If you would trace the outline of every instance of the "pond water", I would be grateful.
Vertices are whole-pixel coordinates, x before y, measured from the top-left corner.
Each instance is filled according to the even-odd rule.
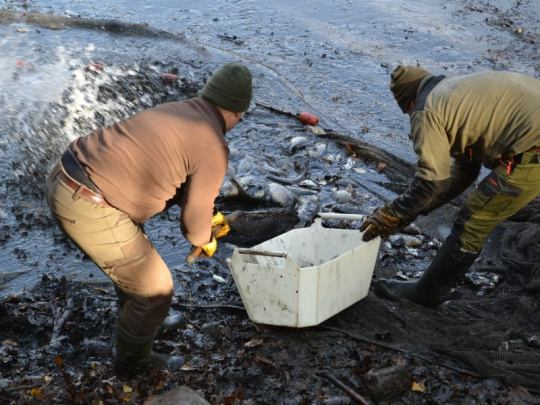
[[[151,61],[180,68],[179,75],[196,81],[229,60],[242,61],[253,70],[255,81],[255,99],[287,111],[297,112],[306,110],[318,115],[323,126],[374,144],[414,163],[414,154],[407,138],[408,120],[399,110],[388,88],[389,74],[397,64],[418,64],[437,73],[461,74],[484,69],[506,68],[535,76],[537,72],[534,61],[507,52],[516,39],[512,29],[504,29],[504,24],[490,25],[485,20],[511,19],[525,29],[538,25],[540,10],[537,2],[501,0],[481,2],[482,10],[473,1],[387,0],[368,2],[341,0],[286,1],[224,0],[176,1],[61,1],[0,1],[1,9],[101,20],[112,20],[181,35],[184,39],[121,35],[98,29],[50,29],[20,21],[0,26],[0,196],[0,224],[1,230],[0,273],[4,279],[2,294],[17,291],[30,286],[44,274],[66,275],[74,277],[102,276],[75,249],[66,252],[59,249],[59,234],[45,226],[34,226],[49,213],[41,194],[47,167],[69,141],[91,130],[151,105],[151,94],[140,93],[139,100],[114,99],[104,100],[99,94],[100,88],[141,74],[138,68],[152,66]],[[188,247],[173,220],[158,224],[150,220],[148,232],[172,268],[182,266]],[[273,138],[257,138],[253,128],[255,114],[250,125],[234,130],[230,136],[247,136],[253,144],[245,149],[255,151]],[[89,75],[84,67],[91,62],[105,65],[106,75]],[[162,73],[159,63],[153,72],[157,77]]]

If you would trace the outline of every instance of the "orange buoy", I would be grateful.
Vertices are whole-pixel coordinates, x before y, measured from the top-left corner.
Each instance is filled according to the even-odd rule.
[[[319,118],[314,115],[310,113],[306,112],[302,112],[302,113],[297,114],[298,119],[303,123],[309,125],[317,125],[319,122]]]
[[[104,68],[104,66],[100,64],[96,64],[94,63],[86,66],[86,70],[95,71],[99,70],[103,70]]]
[[[178,80],[178,76],[174,74],[169,73],[165,73],[161,75],[161,78],[165,80],[169,80],[174,81]]]

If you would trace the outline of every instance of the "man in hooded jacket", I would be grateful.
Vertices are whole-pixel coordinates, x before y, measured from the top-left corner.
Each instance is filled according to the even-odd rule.
[[[52,170],[47,180],[46,193],[48,204],[59,227],[114,283],[120,306],[115,332],[115,366],[119,372],[137,373],[152,368],[166,367],[177,368],[183,364],[183,359],[153,352],[152,347],[158,329],[168,314],[174,290],[172,276],[167,266],[145,234],[142,223],[175,203],[181,206],[180,226],[184,237],[206,257],[212,257],[217,247],[216,237],[222,236],[229,230],[226,218],[214,209],[214,203],[227,170],[229,153],[225,133],[234,128],[248,108],[252,97],[252,75],[248,68],[238,63],[228,63],[217,71],[204,86],[200,97],[168,103],[144,111],[73,141]],[[221,233],[212,233],[212,226],[221,226]]]
[[[522,74],[498,71],[481,72],[462,76],[436,76],[417,66],[398,66],[391,75],[390,89],[403,113],[410,116],[410,137],[418,158],[416,175],[408,189],[393,201],[381,207],[361,225],[365,241],[389,235],[403,228],[421,214],[426,214],[450,201],[471,186],[478,176],[483,165],[492,170],[479,184],[458,214],[450,234],[440,248],[434,260],[418,281],[408,282],[380,279],[373,284],[376,295],[393,300],[403,298],[428,306],[434,306],[440,303],[441,296],[459,282],[475,261],[492,230],[500,223],[520,210],[540,194],[540,81]]]

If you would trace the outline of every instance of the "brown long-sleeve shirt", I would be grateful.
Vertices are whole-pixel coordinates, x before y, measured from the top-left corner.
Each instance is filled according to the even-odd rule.
[[[214,202],[227,170],[229,151],[225,136],[225,122],[223,116],[213,104],[201,98],[193,98],[186,101],[171,102],[142,112],[76,140],[71,145],[72,151],[83,166],[92,182],[96,185],[110,204],[126,213],[135,221],[142,222],[164,210],[167,201],[174,197],[181,187],[181,227],[183,235],[194,245],[199,246],[209,243]]]

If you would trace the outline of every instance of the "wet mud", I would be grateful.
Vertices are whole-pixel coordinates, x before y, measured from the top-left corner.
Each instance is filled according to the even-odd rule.
[[[438,358],[399,346],[396,332],[365,324],[365,313],[377,309],[397,323],[406,322],[391,303],[380,304],[373,294],[317,327],[298,329],[258,325],[250,321],[226,262],[235,246],[248,247],[294,228],[310,225],[318,212],[366,214],[403,191],[415,170],[406,138],[406,125],[388,95],[387,74],[395,62],[415,63],[424,37],[430,39],[431,68],[461,73],[484,69],[511,69],[540,77],[538,13],[535,2],[446,2],[447,19],[460,19],[462,25],[450,33],[471,44],[462,52],[429,34],[440,28],[391,27],[384,19],[373,18],[370,29],[345,24],[339,32],[308,18],[322,8],[324,1],[316,1],[300,15],[286,2],[275,1],[273,6],[293,15],[309,27],[300,34],[283,21],[285,38],[270,23],[261,28],[249,15],[249,6],[235,17],[209,12],[217,29],[202,31],[209,19],[197,21],[189,9],[175,15],[179,22],[190,21],[184,33],[167,26],[163,31],[135,19],[132,14],[103,19],[86,9],[71,15],[30,2],[4,2],[0,23],[12,42],[6,49],[3,81],[13,87],[37,88],[32,103],[5,87],[3,130],[1,171],[0,240],[3,266],[0,270],[0,403],[140,404],[177,386],[188,385],[212,404],[327,404],[372,403],[388,404],[539,403],[540,386],[519,383],[459,361],[444,351]],[[228,215],[238,211],[232,234],[222,240],[215,259],[184,263],[189,247],[180,235],[175,207],[146,223],[146,231],[170,267],[176,286],[173,309],[186,315],[186,326],[160,334],[154,349],[189,359],[180,372],[155,371],[130,379],[118,377],[112,368],[114,320],[118,305],[110,282],[56,228],[42,199],[45,174],[69,140],[154,104],[195,96],[217,65],[231,57],[249,62],[255,73],[257,98],[289,114],[282,114],[254,103],[236,130],[227,135],[231,150],[231,164],[217,204]],[[423,221],[383,243],[379,265],[388,269],[399,268],[399,278],[416,277],[433,258],[449,222],[434,226]],[[458,290],[458,295],[480,299],[507,287],[488,264],[488,272],[472,273]],[[537,355],[540,349],[534,316],[516,333],[520,352]],[[305,125],[294,115],[305,109],[319,116],[318,130]],[[59,43],[75,48],[80,55],[50,56]],[[328,219],[326,227],[358,228],[359,223]],[[363,72],[376,71],[365,83],[350,73],[355,65]],[[62,90],[60,98],[47,97],[46,80]],[[377,46],[347,41],[354,37],[381,41]],[[343,2],[341,10],[354,9],[353,2]],[[9,51],[20,46],[24,59]],[[28,43],[12,41],[25,34]],[[289,74],[278,75],[280,64]],[[130,47],[140,53],[118,51]],[[459,310],[473,318],[466,307]],[[230,6],[241,9],[241,1]]]

